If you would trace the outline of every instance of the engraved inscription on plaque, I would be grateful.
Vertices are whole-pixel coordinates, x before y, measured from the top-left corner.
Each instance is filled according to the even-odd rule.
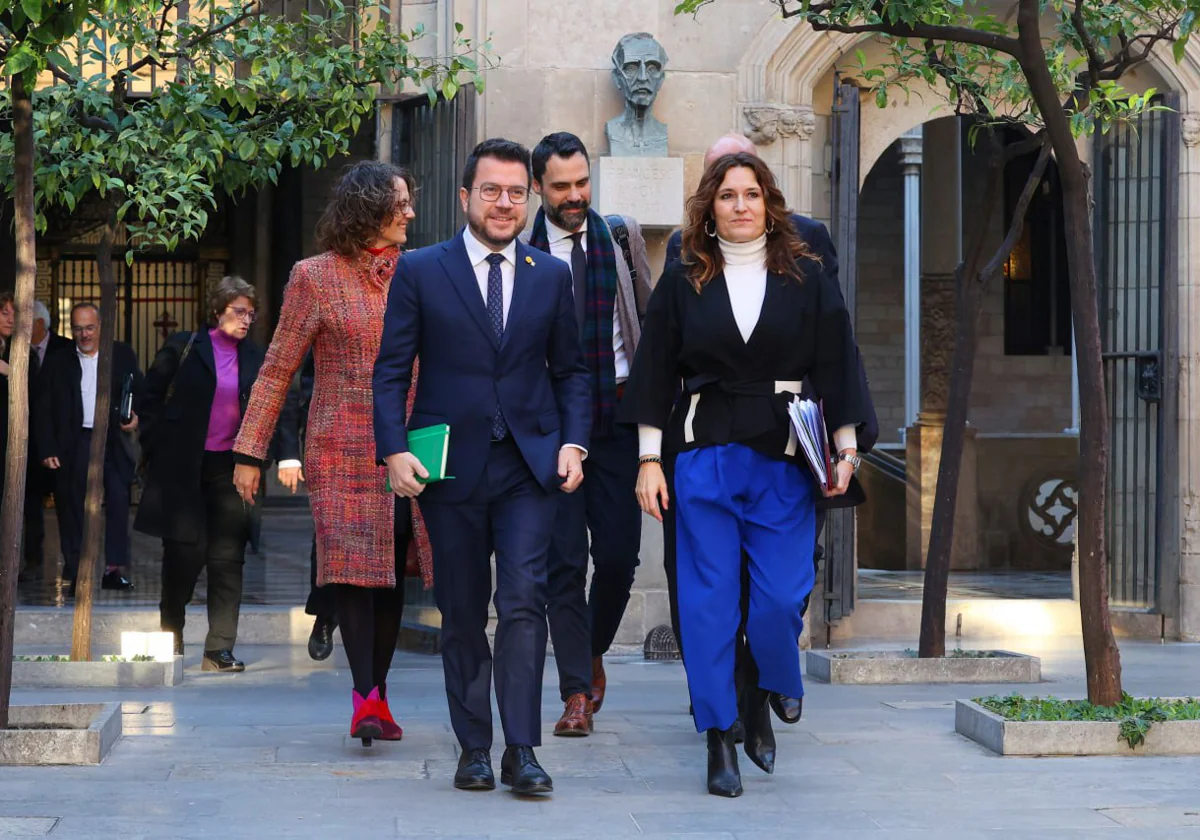
[[[618,213],[634,217],[644,227],[674,228],[681,223],[684,209],[684,181],[683,160],[679,158],[601,157],[598,162],[599,209],[602,214]]]

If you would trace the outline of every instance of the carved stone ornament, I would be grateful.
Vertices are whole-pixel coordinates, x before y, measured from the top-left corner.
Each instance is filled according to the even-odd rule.
[[[922,387],[921,412],[942,414],[947,409],[955,332],[955,275],[926,273],[921,276],[921,323],[920,328],[922,361],[921,382]]]
[[[809,139],[816,129],[816,120],[812,106],[756,105],[744,107],[743,112],[748,127],[747,136],[757,145],[769,145],[781,136],[796,136],[802,139]]]
[[[1182,139],[1186,146],[1191,147],[1196,145],[1200,140],[1200,113],[1194,112],[1189,112],[1182,115],[1181,127]]]

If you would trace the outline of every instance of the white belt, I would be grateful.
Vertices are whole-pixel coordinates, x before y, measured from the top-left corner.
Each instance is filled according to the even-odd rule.
[[[690,404],[684,423],[685,443],[689,444],[695,442],[694,425],[695,414],[701,394],[697,392],[690,395]],[[774,382],[774,390],[775,394],[788,393],[799,394],[802,389],[802,381],[796,380],[779,380]],[[785,453],[789,457],[795,455],[798,445],[798,438],[789,420],[789,438]]]

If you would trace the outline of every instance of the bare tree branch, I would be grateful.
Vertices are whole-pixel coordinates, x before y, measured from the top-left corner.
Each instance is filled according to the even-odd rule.
[[[976,30],[966,27],[941,26],[924,24],[909,25],[884,22],[868,24],[856,24],[850,25],[814,20],[809,21],[814,31],[830,31],[849,34],[883,34],[901,38],[929,39],[975,45],[1018,57],[1022,48],[1016,38]]]
[[[117,76],[131,76],[152,63],[164,69],[163,61],[186,57],[194,47],[206,40],[212,39],[237,26],[262,11],[259,0],[252,0],[243,6],[239,13],[225,22],[197,34],[188,40],[175,51],[160,54],[158,59],[149,54],[118,72]],[[177,0],[168,0],[168,6],[174,6]],[[160,46],[163,33],[160,29]],[[114,82],[120,83],[115,77]]]
[[[1024,226],[1025,217],[1037,187],[1040,183],[1052,150],[1051,144],[1043,141],[1040,153],[1022,191],[1013,212],[1012,221],[1004,240],[991,259],[981,272],[979,278],[980,282],[986,283],[1001,270],[1003,264],[1015,246]]]
[[[1176,40],[1177,21],[1165,24],[1156,32],[1143,34],[1130,38],[1123,32],[1120,38],[1122,47],[1113,57],[1102,66],[1099,75],[1100,80],[1116,80],[1133,67],[1147,60],[1153,50],[1159,43]],[[1140,42],[1143,46],[1139,51],[1134,49]]]
[[[1088,60],[1088,73],[1091,89],[1099,85],[1101,72],[1103,68],[1103,63],[1096,44],[1089,31],[1083,16],[1083,10],[1084,0],[1076,0],[1071,17],[1072,24],[1085,50]]]

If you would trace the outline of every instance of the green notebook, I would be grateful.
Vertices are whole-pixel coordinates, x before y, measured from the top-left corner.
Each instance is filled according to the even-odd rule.
[[[450,427],[447,423],[408,431],[408,440],[409,450],[421,463],[429,473],[429,477],[417,479],[423,484],[454,478],[445,474],[449,444]],[[392,492],[390,478],[387,482],[387,491]]]

